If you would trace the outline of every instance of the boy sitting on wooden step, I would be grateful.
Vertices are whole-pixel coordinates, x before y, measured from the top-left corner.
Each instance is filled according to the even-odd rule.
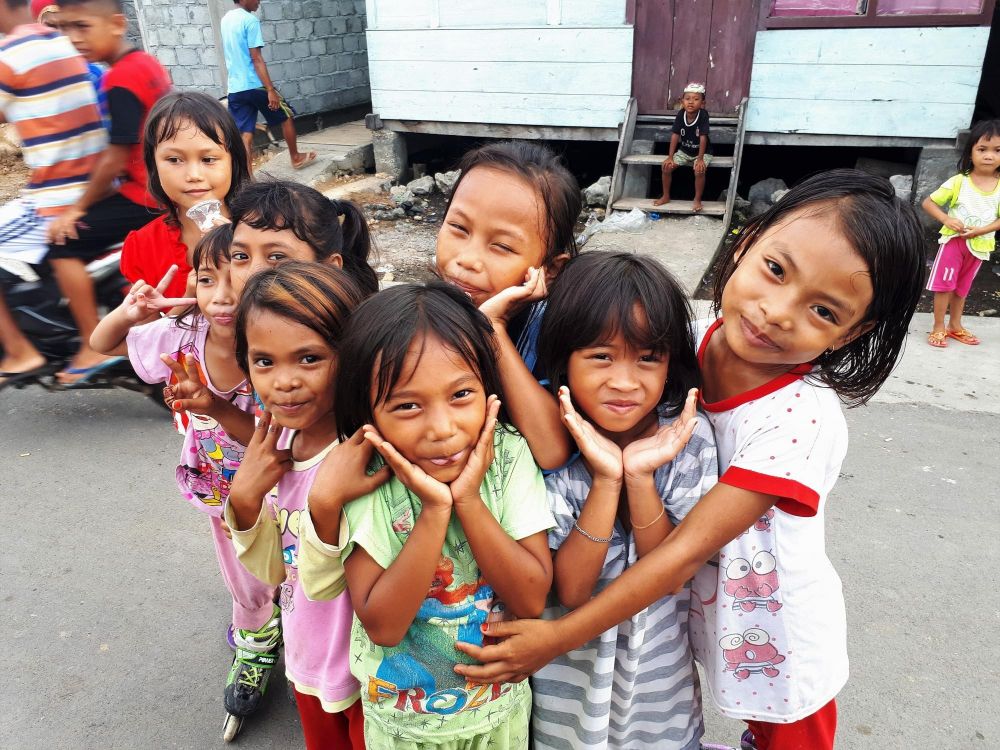
[[[663,193],[661,198],[653,202],[654,206],[664,205],[670,201],[670,189],[673,170],[679,167],[692,166],[694,173],[694,199],[691,207],[696,213],[703,209],[702,198],[706,180],[706,170],[712,159],[709,149],[709,115],[705,107],[705,85],[691,82],[684,89],[680,110],[677,114],[673,126],[668,155],[661,168]]]

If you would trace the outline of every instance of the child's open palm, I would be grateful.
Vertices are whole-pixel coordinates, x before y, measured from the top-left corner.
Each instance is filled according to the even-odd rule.
[[[169,367],[175,377],[177,382],[166,388],[164,392],[165,398],[174,411],[187,411],[197,414],[207,414],[213,406],[216,397],[202,381],[200,377],[197,359],[192,354],[185,354],[180,361],[173,359],[168,353],[160,354],[161,361]]]
[[[308,503],[314,524],[318,528],[330,524],[338,524],[341,511],[345,504],[372,492],[387,481],[391,475],[387,464],[371,474],[367,472],[374,454],[373,444],[365,439],[365,429],[372,429],[367,425],[358,430],[348,439],[335,446],[320,464],[308,496]]]
[[[696,415],[697,389],[690,389],[684,407],[680,415],[670,423],[659,428],[654,435],[633,442],[627,446],[623,452],[624,473],[627,479],[635,479],[652,475],[660,467],[673,460],[688,443],[696,425]]]
[[[138,323],[146,320],[152,316],[175,307],[182,307],[197,304],[197,299],[193,297],[175,298],[164,297],[163,291],[167,288],[178,269],[177,265],[172,265],[160,281],[155,287],[140,279],[132,287],[127,294],[123,303],[124,312],[127,319],[133,323]]]
[[[520,310],[526,305],[547,297],[547,286],[545,274],[540,268],[531,267],[526,273],[524,282],[520,285],[506,288],[482,304],[479,309],[492,321],[506,323]]]
[[[623,458],[621,449],[613,442],[599,433],[593,425],[578,413],[573,405],[569,389],[564,386],[559,389],[559,402],[564,422],[582,454],[595,474],[595,478],[600,477],[620,482],[623,472]]]
[[[450,489],[455,504],[472,501],[481,501],[480,488],[486,473],[494,459],[494,436],[500,404],[498,397],[491,394],[487,401],[487,417],[476,444],[462,472],[451,484]]]
[[[407,489],[414,493],[421,501],[424,507],[450,511],[452,504],[452,496],[449,486],[436,480],[404,457],[392,444],[385,440],[374,426],[367,425],[362,428],[365,438],[382,456],[393,473]]]

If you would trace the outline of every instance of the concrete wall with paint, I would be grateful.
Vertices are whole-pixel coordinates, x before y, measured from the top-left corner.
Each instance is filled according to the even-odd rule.
[[[633,28],[625,24],[626,0],[506,0],[367,0],[368,50],[373,112],[386,119],[571,127],[616,128],[631,91]]]
[[[970,126],[989,31],[988,27],[926,28],[877,28],[778,30],[759,31],[756,37],[748,108],[747,131],[766,132],[954,139],[959,131]]]

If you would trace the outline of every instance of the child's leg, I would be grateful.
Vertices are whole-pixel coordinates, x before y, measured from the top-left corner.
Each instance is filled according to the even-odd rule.
[[[951,305],[951,302],[954,295],[952,292],[935,292],[933,304],[933,332],[938,333],[946,332],[945,319]]]
[[[692,206],[694,211],[700,211],[703,207],[702,198],[706,182],[707,174],[707,170],[699,173],[696,169],[694,175],[694,198]]]
[[[755,747],[759,750],[833,750],[837,719],[836,702],[832,700],[816,713],[798,721],[786,724],[780,724],[752,721],[746,721],[753,735]]]
[[[966,246],[962,256],[962,261],[958,269],[955,290],[948,308],[949,312],[948,330],[950,335],[965,343],[979,343],[978,339],[965,331],[962,321],[965,303],[972,284],[983,262],[972,254]],[[957,337],[952,334],[959,333]]]
[[[234,546],[222,530],[222,523],[220,518],[212,516],[210,520],[213,541],[221,572],[227,588],[232,596],[232,620],[234,628],[257,631],[271,618],[273,607],[275,588],[262,582],[252,575],[238,560]]]
[[[953,331],[963,330],[962,317],[966,300],[966,297],[960,296],[957,292],[952,294],[948,304],[948,328]]]
[[[324,710],[320,701],[317,697],[299,692],[293,687],[298,711],[304,735],[306,750],[364,750],[365,744],[363,729],[364,722],[360,698],[340,713],[329,713]]]
[[[669,202],[670,198],[670,192],[672,177],[672,173],[676,168],[676,163],[671,160],[665,160],[661,167],[662,197],[652,203],[656,206],[663,205]]]

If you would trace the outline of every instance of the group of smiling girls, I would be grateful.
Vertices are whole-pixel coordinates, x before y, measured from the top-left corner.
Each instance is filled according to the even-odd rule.
[[[250,182],[240,138],[223,107],[201,94],[175,93],[158,103],[147,120],[145,148],[152,189],[170,209],[163,221],[176,238],[175,258],[131,258],[132,292],[93,335],[95,349],[126,352],[143,379],[162,383],[185,435],[176,479],[183,495],[207,516],[233,607],[230,639],[238,651],[226,689],[227,711],[252,709],[280,642],[308,748],[637,748],[699,749],[704,729],[695,657],[704,668],[712,698],[723,714],[747,721],[743,748],[833,748],[837,695],[848,677],[845,611],[840,581],[824,550],[824,508],[848,447],[842,404],[861,405],[877,391],[897,363],[925,270],[918,220],[885,180],[846,169],[806,179],[740,233],[721,269],[712,319],[693,323],[685,292],[652,258],[625,253],[577,252],[572,233],[581,202],[577,182],[546,147],[531,143],[493,143],[466,154],[437,239],[436,281],[378,289],[368,228],[358,207],[288,182]],[[201,235],[184,211],[205,196],[222,199],[227,222]]]

